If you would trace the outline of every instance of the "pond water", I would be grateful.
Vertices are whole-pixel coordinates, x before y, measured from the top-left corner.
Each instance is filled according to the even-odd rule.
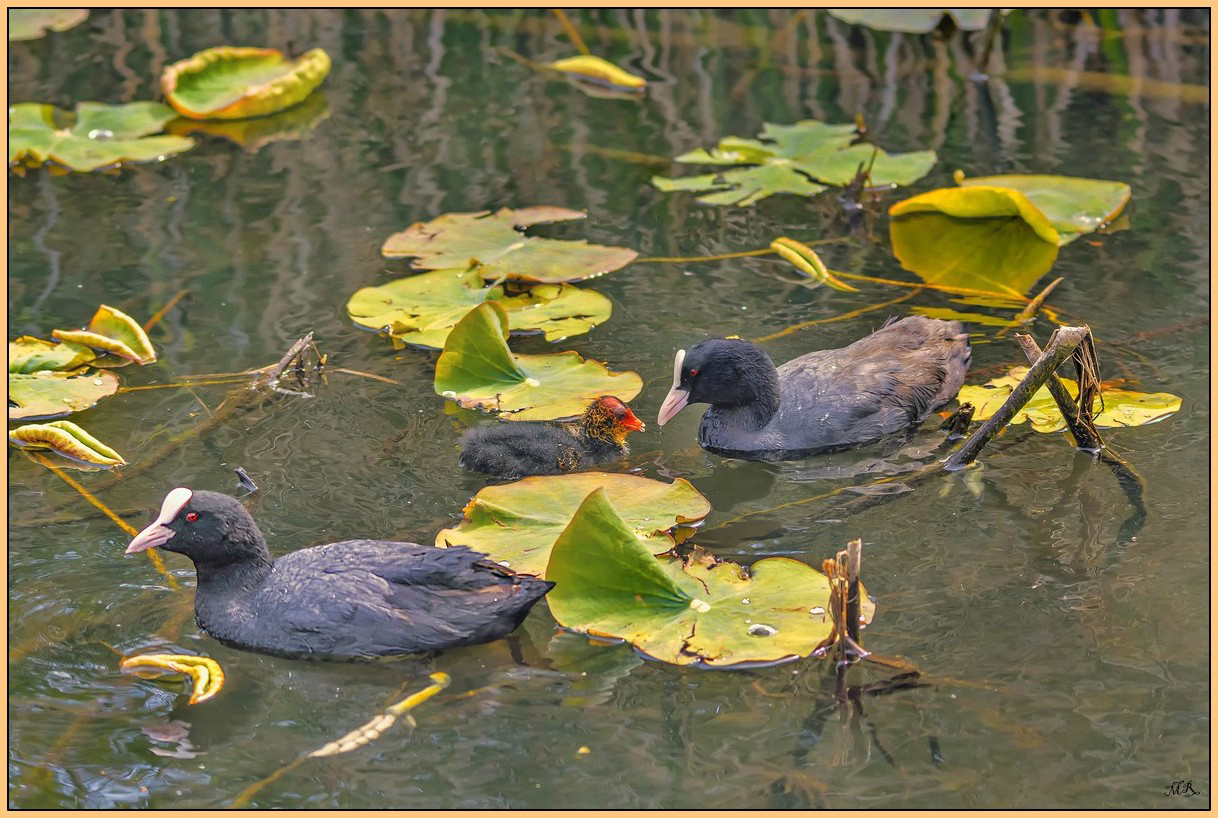
[[[286,398],[190,438],[145,472],[132,471],[217,407],[230,385],[129,391],[73,418],[130,460],[131,477],[78,473],[79,480],[139,527],[174,485],[236,492],[232,468],[242,465],[264,490],[255,514],[276,553],[356,535],[430,542],[485,482],[459,469],[457,439],[474,416],[454,412],[431,390],[435,352],[402,349],[350,325],[343,305],[354,290],[404,274],[408,265],[379,256],[387,234],[446,212],[545,204],[588,210],[588,219],[537,232],[635,248],[645,257],[689,257],[760,249],[782,234],[804,241],[848,233],[835,198],[772,197],[751,208],[707,207],[650,186],[651,175],[695,172],[664,157],[804,117],[846,123],[862,112],[874,139],[890,150],[936,149],[941,160],[913,192],[951,184],[951,173],[1049,172],[1127,181],[1134,191],[1125,228],[1066,245],[1048,277],[1065,277],[1048,301],[1063,319],[1093,327],[1105,378],[1183,397],[1181,412],[1151,427],[1109,430],[1106,441],[1145,479],[1146,518],[1130,537],[1120,531],[1132,508],[1112,473],[1071,448],[1066,437],[1013,427],[981,456],[981,466],[887,498],[811,497],[902,469],[941,440],[929,430],[903,450],[875,446],[782,465],[719,459],[696,446],[696,408],[659,430],[652,421],[669,384],[673,351],[709,336],[759,337],[817,319],[764,345],[776,360],[853,341],[893,315],[947,308],[972,314],[975,384],[1024,359],[985,317],[1010,318],[1013,311],[960,303],[949,294],[864,283],[856,294],[803,287],[775,256],[683,263],[641,262],[587,284],[613,299],[614,317],[588,334],[552,345],[537,337],[512,341],[515,350],[573,349],[645,378],[634,408],[649,424],[622,467],[653,478],[687,477],[715,506],[698,540],[719,556],[747,563],[774,554],[818,564],[856,536],[864,540],[864,578],[879,607],[867,648],[914,663],[926,685],[837,706],[831,669],[815,661],[731,673],[675,668],[559,634],[543,602],[511,639],[424,659],[369,665],[306,663],[231,650],[197,631],[190,611],[194,571],[181,556],[166,555],[178,592],[146,560],[122,557],[127,537],[52,472],[9,451],[9,804],[24,807],[219,807],[302,752],[337,738],[443,669],[454,686],[416,711],[417,729],[394,728],[369,748],[300,766],[258,792],[251,803],[266,807],[1209,807],[1209,11],[1014,12],[992,79],[969,80],[977,45],[965,38],[888,34],[845,25],[818,11],[580,11],[572,16],[590,49],[651,81],[643,101],[596,98],[504,55],[504,48],[538,61],[575,53],[556,18],[542,10],[264,10],[96,11],[77,29],[9,47],[9,101],[150,100],[163,65],[219,43],[326,49],[335,61],[320,106],[281,139],[243,147],[213,136],[180,157],[111,175],[30,173],[9,179],[9,338],[83,324],[101,302],[146,320],[182,288],[190,292],[151,332],[160,362],[119,371],[125,387],[268,365],[311,329],[330,364],[396,379],[396,385],[332,371],[313,399]],[[117,654],[153,650],[211,655],[229,675],[220,697],[190,708],[177,687],[120,674]],[[904,192],[885,193],[860,235],[820,249],[831,268],[914,282],[891,255],[885,212]],[[185,721],[194,757],[164,757],[176,744],[150,738]],[[891,672],[859,666],[849,684],[882,682]],[[1041,315],[1031,329],[1043,344],[1054,324]],[[1198,796],[1164,795],[1183,779]]]

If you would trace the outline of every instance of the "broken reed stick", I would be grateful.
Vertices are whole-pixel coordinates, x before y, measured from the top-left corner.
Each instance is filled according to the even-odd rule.
[[[861,647],[860,626],[860,592],[859,581],[861,565],[861,551],[862,543],[861,539],[857,538],[848,542],[846,550],[846,571],[848,586],[846,604],[846,631],[849,638],[857,645]]]
[[[1097,452],[1103,448],[1103,442],[1088,412],[1084,416],[1083,407],[1073,399],[1056,373],[1050,373],[1046,384],[1075,440],[1077,448],[1091,452]],[[1015,333],[1015,339],[1030,363],[1035,364],[1043,353],[1036,341],[1029,334]]]
[[[966,467],[973,462],[988,442],[1001,430],[1007,426],[1018,411],[1022,409],[1053,372],[1072,356],[1090,333],[1089,327],[1084,325],[1076,327],[1062,327],[1055,330],[1041,357],[1031,366],[1027,374],[995,414],[973,433],[944,463],[942,469],[949,471],[955,471]]]

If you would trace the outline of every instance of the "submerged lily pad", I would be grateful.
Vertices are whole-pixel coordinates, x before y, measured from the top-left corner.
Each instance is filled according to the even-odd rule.
[[[119,357],[144,365],[155,362],[158,357],[144,329],[129,316],[117,309],[103,304],[96,311],[87,329],[83,330],[53,330],[52,336],[62,341],[75,343],[110,353]]]
[[[1106,387],[1101,383],[1100,396],[1103,402],[1103,410],[1096,414],[1094,420],[1097,427],[1127,427],[1144,425],[1160,421],[1178,411],[1183,403],[1180,397],[1166,393],[1145,393]],[[981,421],[992,417],[1027,373],[1029,367],[1015,367],[1010,370],[1007,376],[996,378],[982,385],[964,385],[956,398],[961,402],[972,403],[975,408],[974,420]],[[1065,422],[1047,387],[1041,387],[1026,405],[1011,420],[1012,425],[1030,421],[1034,430],[1045,433],[1056,432],[1066,428]],[[1078,393],[1077,381],[1061,378],[1071,396],[1077,399]]]
[[[508,316],[498,302],[486,302],[472,309],[451,331],[436,365],[434,388],[437,393],[454,400],[462,407],[499,412],[507,420],[540,420],[577,416],[596,397],[612,393],[624,401],[632,400],[642,389],[642,379],[634,372],[610,372],[598,361],[584,359],[575,352],[540,355],[514,355],[507,346]]]
[[[827,8],[829,14],[848,24],[864,26],[875,30],[908,33],[928,33],[938,28],[946,15],[960,30],[971,31],[985,29],[990,15],[990,8],[932,9],[928,8],[884,9],[849,8]]]
[[[29,336],[22,336],[13,341],[8,342],[8,371],[12,373],[27,374],[44,370],[74,370],[95,359],[97,355],[94,351],[83,345],[67,342],[56,343]]]
[[[703,519],[711,510],[709,502],[690,483],[678,477],[672,484],[627,474],[584,472],[567,475],[528,477],[509,484],[484,487],[465,507],[463,520],[456,526],[437,533],[436,546],[463,545],[489,554],[493,559],[507,564],[513,571],[544,576],[552,545],[588,495],[595,490],[604,491],[611,500],[621,523],[639,539],[648,554],[668,551],[675,543],[669,532],[680,524]]]
[[[171,106],[182,115],[194,119],[238,119],[268,115],[291,107],[305,100],[322,82],[330,71],[331,61],[325,50],[316,47],[295,60],[288,59],[281,51],[265,48],[222,46],[208,49],[166,67],[161,76],[161,86]]]
[[[45,424],[28,424],[9,430],[8,439],[11,444],[23,448],[48,449],[72,460],[106,468],[118,465],[125,465],[126,461],[114,450],[95,438],[79,426],[69,421],[55,421]]]
[[[601,488],[589,494],[553,545],[545,576],[557,584],[547,597],[551,613],[561,626],[599,638],[623,639],[648,657],[673,664],[717,668],[786,662],[811,654],[834,628],[828,610],[831,586],[827,577],[800,561],[782,557],[762,559],[747,569],[697,550],[686,558],[667,554],[657,557],[624,521]],[[864,616],[869,619],[872,605],[864,606]]]
[[[8,13],[8,41],[31,40],[41,38],[49,31],[61,32],[72,28],[84,21],[88,16],[88,9],[42,8],[9,8]]]
[[[103,398],[115,393],[118,388],[118,379],[114,374],[104,370],[87,371],[83,368],[75,371],[38,371],[27,374],[9,372],[8,378],[8,416],[10,420],[57,417],[88,409]]]
[[[486,287],[477,267],[467,269],[437,270],[358,290],[347,303],[348,314],[356,324],[375,330],[387,330],[395,343],[442,348],[452,328],[476,305],[492,299],[505,309],[512,331],[542,331],[549,342],[585,332],[608,319],[612,312],[612,301],[599,293],[566,285],[535,285],[525,293],[508,296],[502,286]]]
[[[961,219],[935,211],[929,211],[894,217],[890,223],[890,235],[894,254],[903,267],[931,284],[992,292],[998,297],[1021,299],[1053,265],[1059,252],[1058,243],[1044,240],[1022,217]],[[997,302],[993,306],[1008,306],[1010,302]]]
[[[585,81],[591,81],[611,87],[637,91],[646,87],[646,80],[630,73],[602,58],[592,55],[581,55],[543,64],[547,67]]]
[[[49,161],[77,171],[91,171],[128,162],[154,161],[190,149],[196,143],[191,138],[171,135],[155,136],[175,114],[169,107],[153,102],[139,102],[113,106],[90,102],[80,102],[74,115],[41,103],[21,103],[8,107],[9,163],[36,166]]]
[[[747,206],[776,193],[810,196],[827,189],[826,185],[845,185],[855,178],[860,165],[869,169],[872,186],[907,185],[924,176],[936,162],[935,151],[921,151],[903,154],[890,154],[870,144],[851,145],[856,133],[854,124],[832,125],[815,120],[806,120],[790,125],[765,124],[759,139],[725,137],[710,151],[699,149],[677,156],[675,161],[714,165],[754,165],[716,173],[680,178],[653,177],[652,182],[659,190],[713,191],[697,200],[702,203]]]
[[[331,111],[324,93],[311,94],[304,102],[291,108],[268,116],[234,120],[197,120],[179,116],[165,127],[168,133],[184,136],[202,134],[226,139],[238,145],[251,154],[272,143],[305,139],[322,122],[330,117]]]
[[[616,270],[630,263],[639,254],[629,248],[589,244],[585,241],[567,241],[524,236],[520,231],[531,225],[586,218],[585,213],[557,207],[535,206],[515,210],[504,208],[493,213],[489,211],[444,214],[428,222],[420,222],[390,236],[383,244],[382,254],[389,258],[416,257],[411,265],[416,269],[465,268],[476,262],[481,265],[481,275],[490,281],[511,278],[546,283],[558,283],[576,281]]]

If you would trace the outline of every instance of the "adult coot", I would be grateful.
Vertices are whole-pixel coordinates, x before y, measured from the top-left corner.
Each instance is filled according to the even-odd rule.
[[[707,340],[676,354],[673,384],[659,411],[658,422],[661,427],[689,403],[709,403],[711,407],[702,418],[698,438],[703,448],[726,455],[751,459],[792,459],[868,442],[917,423],[957,395],[972,357],[968,339],[960,322],[913,316],[886,323],[882,329],[844,348],[811,352],[777,367],[759,346],[743,340]]]
[[[296,658],[367,659],[383,655],[425,652],[495,640],[512,632],[553,583],[517,575],[465,547],[439,548],[403,542],[351,540],[308,548],[273,559],[254,520],[237,500],[221,493],[175,488],[165,497],[157,519],[134,538],[126,550],[127,555],[158,546],[190,557],[197,572],[195,607],[197,625],[221,642],[243,649]]]
[[[628,453],[625,437],[631,432],[644,430],[645,426],[624,402],[613,396],[602,396],[595,400],[576,422],[511,422],[471,428],[464,436],[460,463],[467,468],[505,478],[564,473],[597,463],[619,458]]]

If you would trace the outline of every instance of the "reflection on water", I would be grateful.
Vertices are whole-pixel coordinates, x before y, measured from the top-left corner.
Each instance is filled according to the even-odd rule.
[[[556,19],[544,11],[249,10],[95,11],[81,27],[9,49],[11,102],[150,99],[164,64],[222,42],[325,48],[335,60],[322,110],[275,131],[206,133],[188,155],[114,174],[10,178],[9,337],[72,325],[104,302],[144,320],[184,288],[191,294],[152,331],[160,362],[122,375],[125,386],[267,365],[309,329],[335,365],[396,379],[397,385],[334,372],[311,400],[284,400],[218,425],[128,481],[86,474],[85,482],[137,525],[173,485],[235,492],[232,468],[241,465],[264,490],[255,515],[276,552],[355,535],[430,541],[484,482],[457,467],[459,433],[470,421],[431,392],[435,352],[399,350],[348,323],[343,306],[352,291],[405,273],[378,252],[387,234],[440,213],[545,203],[589,210],[588,220],[538,232],[636,248],[645,257],[708,255],[765,247],[779,234],[805,241],[846,232],[833,200],[775,196],[750,209],[704,207],[648,183],[675,170],[667,157],[775,122],[865,120],[889,151],[935,148],[942,160],[914,192],[950,183],[951,173],[1055,172],[1127,181],[1134,190],[1127,229],[1064,246],[1050,272],[1066,278],[1049,300],[1063,320],[1088,322],[1098,338],[1103,377],[1183,396],[1183,410],[1160,424],[1106,435],[1148,483],[1146,518],[1135,538],[1120,534],[1131,507],[1114,474],[1070,450],[1064,437],[1011,428],[974,468],[885,496],[840,489],[911,471],[938,456],[939,432],[803,461],[768,465],[720,458],[696,446],[697,411],[635,436],[625,467],[654,478],[688,477],[715,506],[695,540],[730,560],[785,554],[817,564],[855,536],[864,539],[864,580],[880,606],[867,647],[916,664],[927,686],[858,696],[859,707],[837,708],[833,675],[817,662],[729,673],[682,670],[642,661],[629,650],[559,635],[543,604],[510,639],[429,658],[357,666],[297,662],[228,650],[195,629],[188,591],[174,593],[145,560],[122,558],[125,536],[48,471],[10,452],[10,803],[21,807],[218,806],[301,753],[340,736],[441,668],[455,684],[417,711],[418,729],[394,728],[371,747],[299,768],[257,794],[257,806],[454,808],[563,807],[1152,806],[1172,781],[1191,778],[1200,797],[1171,799],[1170,806],[1208,806],[1207,492],[1209,235],[1208,10],[1015,11],[988,80],[969,81],[980,40],[868,32],[811,10],[586,10],[571,14],[592,51],[651,81],[643,100],[599,99],[500,55],[500,47],[543,61],[574,52]],[[858,294],[808,288],[763,257],[699,263],[638,263],[588,284],[614,301],[614,317],[591,333],[556,344],[644,376],[635,412],[654,415],[667,387],[673,352],[711,335],[762,338],[775,361],[853,341],[893,315],[960,306],[947,294],[862,285]],[[76,419],[136,464],[203,420],[228,391],[227,385],[120,393]],[[230,678],[217,699],[188,708],[174,685],[118,673],[118,654],[151,649],[212,655]],[[851,240],[818,248],[829,268],[909,281],[887,244],[886,197]],[[981,320],[971,324],[976,382],[1023,360],[1015,345]],[[976,315],[1008,319],[1010,306],[968,302]],[[860,691],[886,674],[862,668],[848,682]],[[171,553],[166,565],[189,588],[194,572]],[[553,348],[540,338],[520,338],[523,353]]]

